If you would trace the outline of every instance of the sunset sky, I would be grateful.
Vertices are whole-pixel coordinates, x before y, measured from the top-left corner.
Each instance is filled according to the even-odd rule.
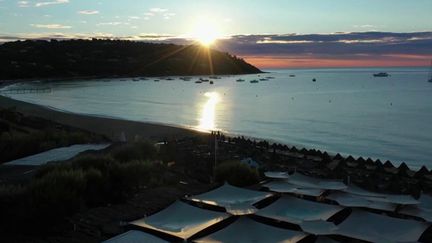
[[[426,66],[432,58],[432,0],[333,0],[329,1],[317,0],[271,0],[267,1],[251,0],[199,0],[157,1],[145,0],[30,0],[26,1],[0,0],[0,41],[8,41],[20,39],[48,39],[89,38],[93,37],[106,38],[114,38],[187,44],[204,35],[219,39],[213,44],[212,48],[228,51],[245,58],[252,63],[262,68],[283,67],[377,66]]]

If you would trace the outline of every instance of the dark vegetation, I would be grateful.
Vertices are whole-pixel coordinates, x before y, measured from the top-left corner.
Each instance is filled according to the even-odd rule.
[[[52,231],[56,228],[57,224],[61,225],[67,218],[75,213],[90,208],[123,202],[141,189],[169,185],[177,183],[179,179],[173,171],[168,169],[165,162],[156,159],[160,154],[152,144],[144,142],[136,142],[131,144],[117,145],[110,151],[105,153],[87,154],[79,156],[69,161],[61,163],[50,163],[39,168],[31,180],[20,185],[0,183],[0,232],[24,232],[38,235]]]
[[[217,165],[215,171],[215,180],[220,183],[227,182],[232,185],[242,187],[246,186],[250,186],[256,184],[260,181],[258,170],[250,167],[244,164],[239,161],[227,161]]]
[[[82,130],[63,125],[47,120],[40,118],[22,115],[22,114],[12,109],[0,109],[0,164],[9,161],[38,153],[55,148],[76,144],[97,143],[107,141],[107,139],[101,136]]]
[[[258,73],[262,71],[247,63],[242,59],[227,53],[207,49],[197,45],[183,46],[171,44],[160,44],[115,40],[94,40],[71,40],[59,41],[55,40],[47,41],[41,40],[33,41],[29,40],[4,43],[0,47],[0,80],[43,78],[103,77],[122,76],[143,76],[180,75],[221,74],[235,74]],[[211,58],[212,65],[208,63]]]

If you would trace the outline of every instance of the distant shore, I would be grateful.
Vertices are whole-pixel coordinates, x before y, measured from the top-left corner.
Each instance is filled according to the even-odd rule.
[[[17,111],[27,115],[36,116],[66,125],[72,126],[99,134],[107,137],[114,141],[118,141],[120,138],[125,137],[129,141],[139,138],[151,140],[169,139],[179,137],[201,135],[205,133],[196,130],[166,125],[150,123],[103,117],[84,115],[59,111],[42,106],[25,102],[12,99],[4,96],[0,96],[0,108],[16,108]]]

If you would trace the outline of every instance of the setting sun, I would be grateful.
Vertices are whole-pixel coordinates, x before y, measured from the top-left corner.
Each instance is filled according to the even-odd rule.
[[[220,32],[218,26],[212,21],[207,18],[200,18],[196,20],[197,22],[194,27],[191,34],[191,37],[202,45],[206,47],[208,47],[215,43],[215,42],[219,37],[220,39]]]

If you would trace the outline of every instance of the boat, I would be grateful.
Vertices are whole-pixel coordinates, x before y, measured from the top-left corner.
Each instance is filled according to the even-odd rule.
[[[388,73],[384,72],[381,72],[373,74],[374,77],[389,77],[390,75]]]
[[[260,81],[268,81],[268,79],[264,78],[260,79],[258,80]]]
[[[236,82],[244,82],[246,80],[242,79],[237,79]]]
[[[250,83],[259,83],[259,81],[257,80],[251,80]]]
[[[212,81],[208,82],[211,84],[214,84],[214,82]]]
[[[292,74],[290,75],[288,76],[290,77],[295,77],[297,75]]]
[[[313,78],[312,81],[315,82],[316,82],[316,78]]]
[[[267,79],[274,79],[276,77],[269,76],[267,77],[265,78]]]
[[[432,61],[431,59],[430,70],[429,68],[428,82],[432,83]]]
[[[203,82],[199,80],[198,80],[194,82],[198,84],[201,83]]]
[[[154,82],[159,82],[159,79],[155,79]]]
[[[209,80],[207,79],[200,78],[199,81],[204,82],[209,82]]]

